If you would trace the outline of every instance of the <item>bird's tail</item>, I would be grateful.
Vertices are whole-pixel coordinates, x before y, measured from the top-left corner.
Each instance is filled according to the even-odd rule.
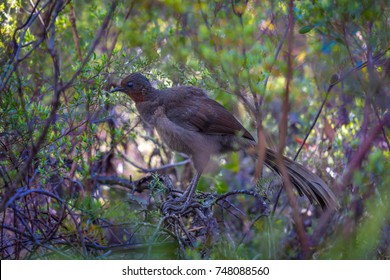
[[[334,194],[322,179],[317,175],[306,169],[304,166],[285,157],[283,157],[284,162],[291,181],[301,196],[304,194],[310,201],[312,203],[314,202],[320,205],[323,209],[327,208],[336,209],[338,208],[338,203],[336,198]],[[277,163],[276,157],[276,153],[270,149],[266,149],[266,153],[264,162],[266,166],[276,173],[281,174]]]

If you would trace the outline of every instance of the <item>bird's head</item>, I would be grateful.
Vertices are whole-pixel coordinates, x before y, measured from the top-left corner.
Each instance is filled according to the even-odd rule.
[[[110,91],[111,93],[114,92],[120,91],[125,93],[135,102],[141,102],[146,100],[147,99],[147,95],[153,91],[153,87],[149,81],[146,77],[139,73],[133,73],[122,79],[122,80],[119,87],[117,87]]]

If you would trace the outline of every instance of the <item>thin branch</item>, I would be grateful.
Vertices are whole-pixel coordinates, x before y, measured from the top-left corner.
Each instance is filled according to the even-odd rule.
[[[117,6],[118,2],[117,0],[112,3],[109,11],[105,18],[101,27],[98,31],[92,44],[87,54],[79,67],[73,75],[69,80],[69,81],[65,83],[61,89],[62,90],[64,90],[71,86],[76,78],[78,77],[85,66],[88,62],[94,51],[97,46],[102,38],[105,31],[108,26],[112,16]]]
[[[363,161],[374,144],[375,138],[376,140],[381,133],[382,129],[386,126],[390,128],[390,112],[388,112],[377,125],[373,128],[365,139],[363,143],[361,143],[357,151],[353,156],[346,169],[346,171],[342,177],[336,181],[333,188],[336,192],[336,195],[344,190],[350,183],[353,177],[353,173],[360,168]],[[329,225],[329,221],[334,217],[334,210],[328,208],[322,216],[316,229],[312,236],[315,244],[318,244],[323,237],[326,232]]]
[[[272,62],[270,67],[269,74],[265,77],[264,82],[264,94],[266,91],[267,85],[274,66],[276,62],[287,36],[289,28],[289,26],[287,25],[282,37],[276,50],[274,56],[273,62]],[[259,102],[259,106],[263,105],[262,104],[262,98]],[[260,109],[259,107],[258,109]]]
[[[164,165],[157,168],[144,168],[132,161],[123,151],[119,151],[124,160],[129,163],[138,169],[139,172],[144,173],[153,173],[171,168],[179,166],[185,165],[191,162],[191,158],[188,158],[180,162],[173,163]]]
[[[361,167],[361,165],[364,159],[373,145],[375,140],[378,136],[378,135],[382,133],[382,130],[385,126],[390,127],[390,112],[388,112],[376,126],[371,130],[369,134],[365,139],[365,141],[361,144],[348,165],[346,171],[341,179],[337,181],[335,188],[336,191],[342,191],[349,183],[352,179],[353,172]]]
[[[54,198],[64,206],[70,215],[75,225],[76,230],[77,230],[81,245],[84,251],[84,255],[87,256],[88,254],[87,250],[85,246],[84,238],[79,224],[76,218],[73,213],[70,209],[68,205],[62,199],[56,195],[47,191],[41,189],[37,189],[25,190],[20,189],[14,196],[9,199],[5,205],[5,208],[10,206],[15,201],[32,193],[35,193],[45,195]]]
[[[116,32],[113,36],[112,43],[107,56],[108,60],[109,61],[110,61],[115,47],[117,42],[117,40],[121,32],[121,28],[120,30]],[[133,0],[130,5],[128,10],[127,13],[126,13],[122,23],[123,24],[127,21],[135,5],[136,2],[137,1]]]
[[[48,132],[49,128],[55,119],[56,113],[60,104],[60,94],[66,89],[72,85],[74,81],[84,68],[95,49],[101,39],[105,29],[106,29],[118,2],[114,1],[108,13],[89,50],[89,51],[77,71],[73,75],[69,81],[64,86],[60,81],[60,72],[59,61],[53,46],[55,31],[55,24],[51,24],[51,40],[48,46],[49,52],[52,58],[55,72],[54,77],[54,95],[52,101],[52,108],[42,131],[35,144],[31,147],[29,155],[13,184],[6,190],[0,203],[0,212],[3,212],[8,199],[14,194],[17,187],[20,184],[27,173],[30,166],[41,147]],[[53,17],[53,21],[54,23],[58,12],[61,8],[61,2],[58,2]]]
[[[34,13],[38,6],[40,0],[38,0],[36,4],[33,8],[26,22],[21,26],[16,28],[14,32],[13,37],[14,52],[5,68],[5,70],[2,74],[0,81],[0,92],[4,90],[8,82],[18,65],[21,60],[19,58],[21,50],[23,47],[24,39],[28,29],[34,22],[40,13],[40,11],[34,14]],[[19,44],[18,41],[16,38],[18,31],[22,30],[23,28],[24,30],[19,38]],[[48,0],[43,6],[41,10],[43,10],[52,0]],[[43,40],[39,40],[39,45]]]
[[[289,106],[290,83],[291,83],[293,76],[293,65],[292,56],[294,33],[294,1],[290,0],[289,5],[289,12],[288,21],[289,29],[287,37],[288,43],[287,66],[287,74],[285,94],[283,99],[282,114],[280,125],[279,140],[279,146],[277,156],[277,160],[280,171],[287,194],[288,200],[293,212],[293,220],[294,220],[302,250],[303,256],[306,259],[309,255],[309,244],[308,240],[299,211],[299,209],[296,197],[293,191],[293,187],[283,160],[283,151],[285,147],[287,133],[287,129]]]
[[[80,40],[77,29],[76,22],[76,17],[73,5],[71,2],[70,5],[69,18],[71,23],[72,29],[72,33],[74,41],[76,48],[77,55],[80,62],[82,61],[82,55],[80,45]]]
[[[329,85],[327,90],[326,95],[317,113],[315,118],[310,127],[295,156],[294,155],[294,160],[296,159],[304,146],[310,134],[317,122],[324,106],[325,105],[330,92],[333,88],[336,85],[344,80],[352,74],[363,68],[367,66],[368,62],[369,61],[365,61],[365,62],[349,70],[340,76],[334,75]],[[375,63],[379,61],[390,49],[389,47],[388,49],[382,52],[381,52],[374,57],[373,58],[373,63]]]

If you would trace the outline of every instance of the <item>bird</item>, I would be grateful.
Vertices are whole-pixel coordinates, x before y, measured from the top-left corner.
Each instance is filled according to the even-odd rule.
[[[163,89],[155,89],[147,78],[139,72],[134,72],[122,79],[119,86],[109,92],[122,92],[132,99],[139,114],[143,121],[155,128],[161,139],[172,150],[189,155],[193,162],[195,173],[188,187],[179,200],[168,202],[164,206],[165,211],[176,211],[181,213],[188,208],[194,195],[199,180],[209,161],[211,156],[257,146],[256,140],[230,112],[222,105],[209,97],[202,89],[192,86],[180,86]],[[301,196],[305,195],[311,203],[319,204],[323,208],[337,208],[337,201],[335,195],[322,179],[299,163],[283,156],[283,161],[287,169],[291,182]],[[277,162],[276,154],[273,150],[266,148],[264,163],[269,169],[280,175],[280,169]]]

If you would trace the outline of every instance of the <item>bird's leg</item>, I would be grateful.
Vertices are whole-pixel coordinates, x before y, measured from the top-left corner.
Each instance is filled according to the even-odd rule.
[[[194,176],[191,181],[189,186],[183,194],[182,196],[185,200],[185,204],[189,204],[189,203],[194,195],[197,185],[198,182],[200,178],[201,174],[200,172],[196,171],[195,175]]]
[[[177,199],[175,199],[169,200],[164,203],[161,208],[163,213],[171,212],[178,213],[182,213],[186,211],[190,205],[196,189],[198,181],[199,181],[201,174],[201,172],[196,171],[195,175],[191,181],[189,186],[186,190],[182,195],[182,196]]]

